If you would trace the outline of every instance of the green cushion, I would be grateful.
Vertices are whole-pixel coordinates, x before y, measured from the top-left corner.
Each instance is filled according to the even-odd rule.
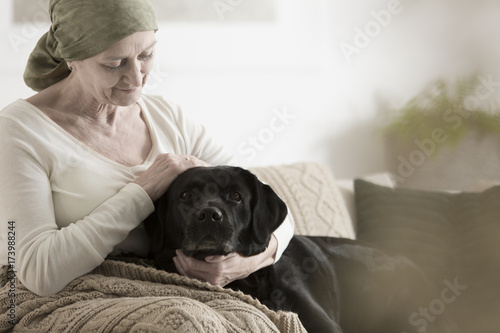
[[[453,213],[455,209],[456,194],[416,190],[401,188],[394,189],[374,184],[364,180],[355,180],[355,191],[357,231],[357,238],[376,246],[387,252],[403,255],[411,259],[427,274],[430,279],[438,284],[455,273],[457,256],[454,243]]]
[[[485,331],[500,331],[500,319],[496,320],[500,305],[500,186],[493,187],[481,193],[467,192],[456,193],[399,188],[390,188],[377,185],[364,180],[355,180],[355,187],[357,238],[390,253],[406,256],[419,266],[440,291],[445,289],[444,280],[451,282],[456,281],[467,289],[460,291],[461,295],[453,305],[463,326],[478,322],[470,318],[479,315],[484,319]]]
[[[469,192],[456,193],[385,187],[362,180],[356,180],[355,184],[358,239],[372,243],[384,249],[408,256],[437,277],[441,275],[455,277],[459,274],[467,279],[478,278],[487,273],[500,261],[500,185],[479,193]]]

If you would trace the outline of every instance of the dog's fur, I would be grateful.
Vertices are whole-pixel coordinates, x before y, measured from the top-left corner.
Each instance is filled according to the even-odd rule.
[[[411,314],[428,304],[438,292],[432,290],[416,266],[404,258],[388,256],[376,250],[352,240],[323,237],[294,236],[280,260],[275,264],[255,272],[245,279],[233,282],[228,287],[242,291],[255,297],[272,309],[297,312],[306,329],[311,332],[381,332],[386,333],[415,332],[425,324],[426,332],[455,332],[454,325],[446,323],[442,325],[437,323],[442,319],[417,325],[409,319]],[[235,251],[245,256],[255,255],[265,250],[272,233],[283,221],[287,213],[286,205],[271,188],[258,180],[256,176],[244,169],[226,166],[193,168],[187,171],[172,183],[168,191],[155,204],[156,210],[145,222],[145,227],[150,239],[150,254],[159,268],[172,272],[177,272],[172,260],[176,249],[181,249],[186,255],[201,259],[210,255],[225,255]]]
[[[201,167],[188,170],[171,185],[169,191],[155,203],[156,211],[147,219],[145,224],[150,238],[150,251],[159,267],[166,269],[175,249],[181,249],[186,255],[201,259],[209,255],[226,255],[232,252],[237,252],[245,256],[251,256],[264,251],[270,240],[271,234],[283,221],[287,213],[286,205],[269,186],[256,181],[254,175],[240,168],[224,167]]]

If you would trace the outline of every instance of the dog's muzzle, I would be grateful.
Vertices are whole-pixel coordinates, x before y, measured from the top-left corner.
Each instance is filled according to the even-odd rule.
[[[214,206],[207,206],[199,209],[196,215],[198,221],[201,222],[221,222],[223,219],[223,215],[222,211],[218,208]]]
[[[224,210],[215,203],[206,203],[198,208],[193,214],[189,220],[184,237],[182,249],[186,255],[201,259],[208,255],[226,255],[234,251],[233,244],[234,229],[230,222],[230,218]]]

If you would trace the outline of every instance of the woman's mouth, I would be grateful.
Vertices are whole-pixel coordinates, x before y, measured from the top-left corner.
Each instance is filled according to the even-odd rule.
[[[140,88],[134,87],[135,88],[125,89],[118,89],[124,92],[125,93],[130,94],[135,92]]]

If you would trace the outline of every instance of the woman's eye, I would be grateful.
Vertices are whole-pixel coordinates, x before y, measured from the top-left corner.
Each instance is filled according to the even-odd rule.
[[[147,61],[148,60],[152,59],[153,55],[154,55],[154,51],[153,51],[148,54],[139,56],[139,60]]]
[[[103,65],[108,71],[112,72],[120,70],[123,66],[123,63],[121,63],[115,66],[107,65]]]
[[[127,59],[122,59],[119,64],[114,65],[110,64],[109,65],[105,64],[102,64],[103,67],[110,72],[113,72],[118,71],[123,68],[125,64],[127,61]],[[152,59],[154,55],[154,51],[151,51],[150,53],[139,55],[138,58],[141,61],[147,61]]]
[[[188,191],[184,191],[183,193],[182,191],[180,198],[183,200],[187,200],[191,198],[192,197],[192,193]]]
[[[112,67],[110,66],[106,66],[107,70],[111,72],[117,71],[121,69],[123,67],[121,66]]]
[[[229,196],[230,199],[237,202],[241,202],[241,194],[237,192],[231,192]]]

